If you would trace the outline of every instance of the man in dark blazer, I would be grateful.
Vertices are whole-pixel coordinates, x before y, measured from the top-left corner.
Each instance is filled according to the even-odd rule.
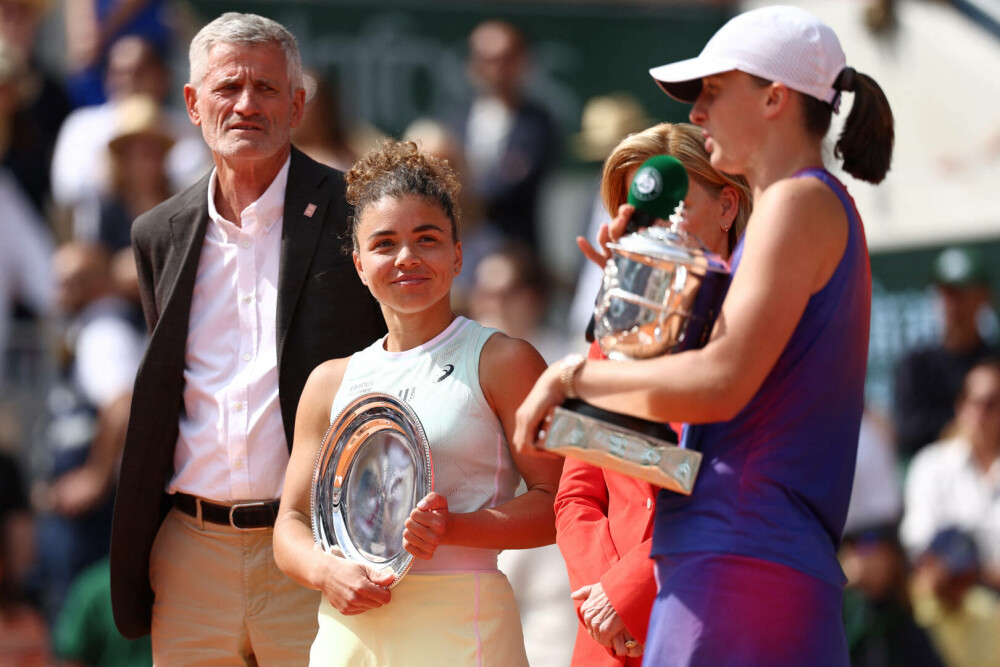
[[[144,313],[152,337],[137,376],[116,502],[111,551],[113,605],[116,624],[127,638],[152,632],[155,663],[162,666],[177,664],[304,664],[316,630],[317,593],[299,587],[275,568],[270,539],[300,393],[312,368],[327,359],[348,356],[386,331],[378,306],[360,282],[349,256],[342,251],[350,214],[341,173],[314,162],[290,145],[289,132],[301,119],[304,96],[298,50],[293,37],[278,23],[252,15],[228,13],[203,28],[192,42],[191,82],[184,89],[191,121],[200,126],[217,165],[209,176],[135,220],[132,233]]]
[[[546,109],[526,98],[524,87],[529,64],[529,50],[523,34],[514,26],[504,21],[489,20],[478,25],[470,34],[468,72],[477,94],[469,107],[448,120],[457,137],[463,142],[472,192],[480,200],[486,221],[495,226],[506,238],[522,241],[536,248],[539,240],[536,212],[541,185],[554,160],[557,140],[554,123]]]

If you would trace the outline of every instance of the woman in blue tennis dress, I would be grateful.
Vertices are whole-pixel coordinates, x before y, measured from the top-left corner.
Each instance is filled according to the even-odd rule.
[[[658,493],[652,551],[658,585],[644,655],[644,665],[845,666],[849,663],[841,615],[843,575],[836,557],[850,496],[863,402],[871,302],[870,270],[863,224],[845,187],[824,168],[822,144],[843,92],[852,92],[852,108],[834,152],[853,176],[878,184],[888,171],[893,141],[893,120],[887,101],[874,80],[849,68],[834,31],[807,11],[792,7],[767,7],[740,14],[720,29],[696,58],[655,68],[650,72],[668,95],[694,104],[689,119],[701,127],[714,168],[746,177],[754,192],[754,208],[745,233],[731,256],[732,281],[712,336],[705,348],[640,362],[588,361],[580,367],[547,369],[519,411],[515,443],[522,448],[535,444],[549,407],[574,393],[600,407],[655,420],[686,422],[682,444],[705,454],[692,495]],[[631,211],[623,208],[613,226],[622,229]]]

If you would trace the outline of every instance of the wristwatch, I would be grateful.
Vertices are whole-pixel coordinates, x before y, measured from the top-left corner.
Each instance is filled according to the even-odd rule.
[[[562,390],[566,398],[574,399],[578,398],[575,388],[575,377],[584,364],[586,360],[584,356],[578,353],[571,353],[563,358],[560,363],[560,378]]]

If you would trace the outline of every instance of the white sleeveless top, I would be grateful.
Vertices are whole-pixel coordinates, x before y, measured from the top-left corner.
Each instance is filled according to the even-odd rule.
[[[484,343],[496,332],[464,317],[457,317],[442,333],[420,346],[396,354],[384,350],[385,337],[351,357],[331,408],[331,423],[349,402],[364,394],[378,392],[396,396],[408,404],[418,416],[429,442],[433,468],[434,490],[448,499],[449,512],[466,513],[496,506],[513,498],[521,476],[513,462],[502,425],[483,394],[479,379],[479,360]],[[411,573],[495,571],[498,550],[441,545],[430,561],[414,559]]]

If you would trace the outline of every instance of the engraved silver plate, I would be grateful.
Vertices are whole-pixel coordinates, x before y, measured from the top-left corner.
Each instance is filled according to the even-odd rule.
[[[429,445],[423,428],[414,412],[407,404],[387,394],[371,393],[355,399],[341,411],[327,432],[316,459],[311,500],[311,516],[314,540],[328,552],[338,546],[345,557],[379,569],[388,568],[396,574],[390,589],[404,576],[412,563],[412,555],[403,549],[402,538],[404,523],[417,503],[433,489],[433,472]]]
[[[558,406],[555,411],[543,448],[550,451],[646,481],[654,485],[686,495],[691,495],[702,458],[700,452],[679,447],[669,442]]]

